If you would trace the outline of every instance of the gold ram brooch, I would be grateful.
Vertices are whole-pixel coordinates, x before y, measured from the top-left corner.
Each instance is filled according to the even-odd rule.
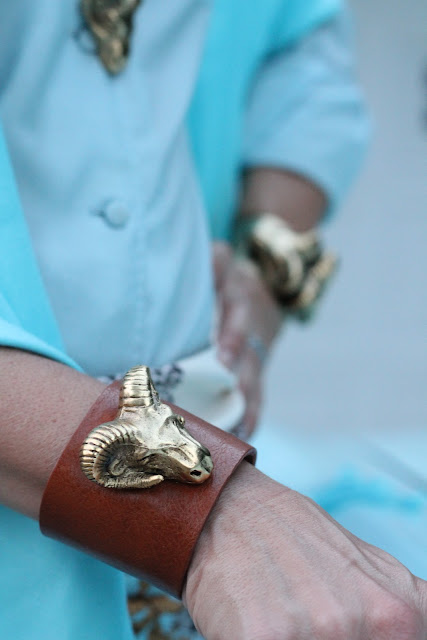
[[[123,380],[121,391],[118,415],[115,420],[102,424],[91,431],[82,445],[80,457],[82,470],[89,479],[107,488],[126,489],[139,489],[152,487],[166,479],[187,483],[201,484],[211,475],[213,464],[209,450],[193,438],[185,427],[184,417],[174,413],[169,406],[161,402],[151,378],[149,367],[139,366],[128,371]]]

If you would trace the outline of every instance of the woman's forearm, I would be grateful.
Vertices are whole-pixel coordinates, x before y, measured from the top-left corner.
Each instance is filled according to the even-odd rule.
[[[298,232],[305,232],[318,225],[324,215],[327,205],[327,199],[322,190],[313,183],[301,176],[286,170],[266,167],[256,167],[245,172],[240,210],[241,215],[248,216],[265,212],[273,213],[280,216],[293,229]]]
[[[0,458],[0,502],[32,518],[37,518],[43,492],[50,474],[72,434],[104,387],[101,383],[64,365],[34,354],[14,349],[0,348],[0,431],[1,435]]]

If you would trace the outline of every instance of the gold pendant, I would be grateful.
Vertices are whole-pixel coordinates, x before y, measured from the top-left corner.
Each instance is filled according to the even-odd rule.
[[[133,15],[142,0],[81,0],[81,11],[96,43],[97,54],[106,70],[113,75],[118,73],[125,67],[129,54]]]

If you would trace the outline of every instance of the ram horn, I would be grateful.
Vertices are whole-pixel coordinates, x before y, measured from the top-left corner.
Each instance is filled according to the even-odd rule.
[[[125,376],[123,382],[120,397],[119,408],[121,413],[127,410],[137,407],[143,407],[147,408],[153,406],[158,406],[160,402],[159,397],[152,381],[149,367],[145,366],[138,366],[129,370]]]
[[[118,479],[111,474],[109,468],[119,449],[127,445],[133,445],[133,434],[127,425],[121,425],[119,422],[103,424],[91,431],[82,445],[80,456],[81,468],[85,475],[91,480],[103,486],[111,486],[111,483]]]

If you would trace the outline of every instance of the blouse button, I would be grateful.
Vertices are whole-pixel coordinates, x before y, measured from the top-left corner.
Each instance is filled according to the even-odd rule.
[[[102,214],[105,219],[112,227],[119,228],[124,227],[127,223],[130,217],[130,213],[127,207],[122,201],[114,199],[108,202],[103,209]]]

